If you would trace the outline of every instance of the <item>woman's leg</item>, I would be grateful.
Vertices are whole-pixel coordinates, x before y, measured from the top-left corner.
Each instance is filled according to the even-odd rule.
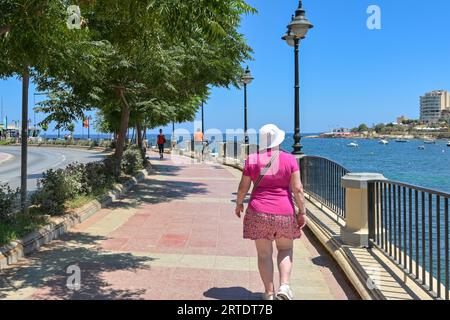
[[[256,245],[258,256],[258,264],[260,275],[265,287],[265,293],[270,294],[274,294],[274,288],[273,275],[274,271],[273,260],[273,242],[269,240],[257,240]]]
[[[278,251],[278,265],[280,276],[280,284],[290,284],[290,280],[293,260],[293,239],[281,238],[276,240],[276,243]]]

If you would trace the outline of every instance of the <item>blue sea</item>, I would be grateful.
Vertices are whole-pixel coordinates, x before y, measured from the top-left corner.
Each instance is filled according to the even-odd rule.
[[[447,141],[439,140],[435,144],[425,145],[422,140],[412,140],[407,143],[399,143],[392,139],[388,145],[379,144],[379,140],[359,139],[355,140],[343,139],[318,139],[302,138],[303,152],[307,155],[312,155],[325,157],[342,165],[352,172],[367,172],[382,173],[385,177],[389,179],[442,191],[450,193],[450,147],[446,147]],[[293,140],[292,136],[288,136],[283,145],[284,150],[292,150]],[[346,146],[353,141],[359,144],[359,148],[350,148]],[[419,146],[425,146],[425,150],[419,150]]]

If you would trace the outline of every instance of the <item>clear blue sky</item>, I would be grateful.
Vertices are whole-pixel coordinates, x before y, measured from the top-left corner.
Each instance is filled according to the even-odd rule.
[[[400,114],[416,119],[419,114],[418,97],[425,92],[436,89],[450,89],[450,48],[448,18],[450,10],[450,1],[446,0],[369,0],[303,0],[307,16],[315,26],[301,44],[301,124],[303,132],[322,132],[338,126],[352,127],[364,122],[370,125],[374,123],[395,121]],[[262,0],[247,0],[259,10],[258,14],[244,18],[241,30],[254,50],[254,60],[248,63],[256,79],[249,88],[249,126],[255,128],[269,122],[275,123],[287,131],[293,131],[294,75],[293,49],[280,39],[286,30],[287,25],[298,4],[297,0],[268,1]],[[243,92],[236,89],[213,89],[211,98],[206,107],[206,128],[243,128]],[[20,83],[16,80],[0,81],[0,93],[3,97],[6,111],[10,119],[18,119],[20,115]],[[382,14],[382,30],[369,30],[366,25],[368,5],[380,5]],[[193,124],[180,125],[192,131]],[[34,103],[32,94],[29,103]]]

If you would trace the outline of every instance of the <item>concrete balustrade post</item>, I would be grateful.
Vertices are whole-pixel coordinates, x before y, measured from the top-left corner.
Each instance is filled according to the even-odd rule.
[[[186,140],[185,143],[185,147],[183,153],[185,155],[189,156],[191,153],[191,148],[192,150],[191,142],[192,144],[191,140]]]
[[[369,215],[368,192],[368,182],[375,180],[387,180],[382,174],[370,173],[349,173],[343,177],[341,181],[342,187],[346,189],[346,210],[345,227],[341,227],[341,240],[347,245],[357,247],[369,247],[369,242],[368,215]]]
[[[219,158],[225,158],[226,156],[226,152],[225,145],[226,147],[226,142],[219,142],[218,145],[218,152]]]
[[[245,164],[244,163],[247,159],[249,155],[249,151],[250,145],[248,144],[241,144],[241,150],[239,160],[241,164]]]

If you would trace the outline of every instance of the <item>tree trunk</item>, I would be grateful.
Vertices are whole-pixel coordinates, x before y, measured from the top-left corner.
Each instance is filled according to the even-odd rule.
[[[146,154],[146,150],[143,143],[142,125],[140,119],[137,119],[136,122],[136,130],[137,144],[139,148],[141,151],[142,157],[145,163]]]
[[[124,151],[128,128],[130,116],[130,107],[128,103],[124,94],[124,89],[119,87],[118,92],[122,105],[122,110],[120,127],[116,144],[115,155],[115,161],[116,159],[115,168],[115,174],[120,176],[120,167],[122,158]]]
[[[29,68],[27,65],[22,76],[22,119],[21,142],[21,208],[23,213],[25,214],[28,212],[27,197],[27,164],[28,134],[28,106],[29,84]]]
[[[145,150],[147,151],[148,146],[147,133],[147,127],[144,127],[143,131],[143,135],[142,137]]]
[[[136,131],[137,143],[138,147],[142,150],[143,148],[142,131],[142,127],[141,123],[139,119],[137,119],[136,122]]]
[[[0,27],[0,37],[4,35],[9,32],[10,32],[11,28],[11,26],[7,26],[9,25]]]

